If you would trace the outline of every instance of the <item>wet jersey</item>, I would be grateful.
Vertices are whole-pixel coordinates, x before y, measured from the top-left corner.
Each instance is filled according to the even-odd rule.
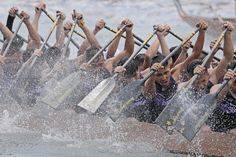
[[[149,122],[151,123],[155,121],[155,120],[165,107],[167,104],[167,103],[173,96],[176,93],[177,89],[177,84],[175,80],[171,77],[169,86],[167,88],[163,88],[161,85],[157,84],[156,85],[156,93],[154,98],[153,99],[149,99],[142,95],[133,103],[127,111],[126,115],[129,116],[135,117],[137,119],[141,121]]]
[[[216,108],[210,116],[207,121],[207,125],[209,125],[212,130],[218,132],[227,132],[231,130],[232,129],[236,128],[236,99],[229,93],[227,93],[222,102],[218,104]]]

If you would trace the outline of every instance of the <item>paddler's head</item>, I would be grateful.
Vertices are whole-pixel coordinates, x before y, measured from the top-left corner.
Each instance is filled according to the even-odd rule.
[[[236,61],[233,61],[229,63],[227,67],[228,70],[226,74],[225,73],[225,77],[232,78],[229,82],[228,85],[227,84],[230,93],[235,99],[236,97],[236,73],[234,72],[233,71],[233,70],[236,66]],[[227,75],[229,76],[226,76]]]

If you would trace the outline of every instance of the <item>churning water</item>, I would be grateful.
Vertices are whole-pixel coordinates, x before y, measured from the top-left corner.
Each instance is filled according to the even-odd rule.
[[[35,116],[31,111],[23,111],[12,99],[10,102],[0,101],[0,156],[13,157],[66,157],[82,156],[85,157],[111,157],[132,156],[137,157],[141,156],[145,157],[168,156],[184,156],[183,154],[179,155],[170,153],[162,147],[161,143],[166,141],[159,141],[157,127],[153,125],[143,124],[131,119],[123,119],[114,124],[109,118],[95,116],[84,114],[78,114],[71,110],[59,111],[53,111],[47,119]],[[48,12],[55,16],[55,10],[63,10],[70,21],[70,14],[73,8],[83,13],[87,25],[91,28],[95,26],[95,21],[102,18],[106,21],[107,26],[115,28],[123,18],[130,18],[134,23],[134,33],[145,39],[152,31],[153,24],[166,23],[171,25],[173,31],[184,37],[194,30],[194,29],[183,22],[179,16],[172,0],[83,0],[79,1],[75,0],[46,0]],[[217,13],[224,17],[234,17],[234,2],[231,0],[224,1],[216,0],[181,0],[185,10],[190,14],[208,17],[215,17],[216,13],[209,9],[209,3],[217,8]],[[7,17],[7,11],[12,6],[16,6],[21,10],[25,10],[29,12],[32,18],[34,11],[32,7],[36,0],[0,0],[0,18],[1,22],[5,22]],[[44,38],[52,25],[51,21],[42,13],[39,26],[39,32]],[[102,30],[98,35],[98,39],[102,46],[114,35],[106,30]],[[176,45],[180,42],[170,35],[167,40],[170,46]],[[71,58],[75,57],[76,53],[76,49],[71,44]],[[26,28],[22,27],[19,33],[27,38]],[[83,40],[75,35],[73,38],[79,43]],[[207,36],[206,45],[214,38]],[[201,145],[196,142],[196,147],[201,150]],[[55,40],[53,38],[48,42],[52,45]],[[209,50],[207,45],[204,49]]]

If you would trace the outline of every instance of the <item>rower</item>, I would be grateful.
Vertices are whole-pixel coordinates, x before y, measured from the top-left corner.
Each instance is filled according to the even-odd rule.
[[[19,69],[21,67],[22,63],[21,59],[22,59],[20,50],[22,47],[24,43],[22,38],[20,36],[16,36],[13,41],[5,57],[1,56],[1,66],[4,73],[0,74],[3,76],[3,74],[6,81],[7,79],[9,83],[12,79],[14,79],[16,73]],[[9,13],[7,21],[7,26],[4,26],[0,21],[0,30],[3,34],[5,39],[4,44],[1,50],[3,52],[7,46],[8,42],[9,42],[13,35],[12,30],[13,21],[15,17],[15,15],[18,10],[16,7],[12,7],[9,11]]]
[[[185,81],[189,79],[186,74],[186,70],[188,65],[195,59],[199,58],[202,52],[203,46],[204,45],[205,33],[208,27],[208,25],[205,21],[201,20],[196,26],[200,28],[200,30],[198,36],[198,37],[192,51],[192,54],[183,61],[178,63],[173,64],[175,65],[171,70],[172,75],[175,80],[179,82],[183,82],[185,79]],[[181,55],[185,56],[189,48],[191,43],[189,42],[182,47],[183,51],[182,51]]]
[[[140,78],[140,69],[142,69],[144,61],[144,54],[139,54],[133,59],[129,62],[125,68],[122,65],[130,58],[124,58],[118,63],[116,68],[114,69],[114,73],[119,73],[119,75],[116,80],[116,84],[115,87],[110,94],[98,109],[95,114],[100,116],[104,116],[108,115],[110,107],[112,109],[111,102],[114,101],[114,98],[119,91],[123,89],[123,87],[124,87],[131,82]]]
[[[106,60],[105,61],[103,53],[102,53],[90,64],[84,62],[87,62],[98,52],[101,47],[96,38],[94,34],[87,27],[84,22],[84,20],[82,14],[75,11],[73,15],[77,20],[78,21],[78,25],[82,30],[86,36],[88,41],[90,45],[84,53],[79,56],[80,60],[80,69],[82,69],[81,73],[82,77],[81,75],[83,81],[78,89],[77,89],[80,94],[73,98],[71,98],[71,102],[66,104],[74,105],[81,101],[96,85],[104,79],[110,76],[113,71],[114,68],[117,64],[122,58],[129,57],[133,53],[134,45],[134,41],[132,33],[133,23],[129,20],[127,19],[122,21],[121,25],[127,25],[129,26],[125,29],[126,35],[126,41],[124,50],[117,55]]]
[[[176,82],[171,75],[170,70],[170,66],[172,63],[171,59],[163,65],[160,64],[161,60],[163,60],[170,52],[165,40],[164,35],[169,29],[169,26],[158,25],[154,28],[157,30],[157,35],[161,45],[161,47],[163,54],[159,54],[155,57],[153,59],[151,69],[155,70],[157,72],[153,75],[145,82],[143,90],[143,94],[132,104],[126,112],[126,115],[134,117],[139,120],[142,121],[146,122],[153,123],[157,117],[164,108],[166,104],[167,101],[172,98],[172,97],[175,93],[177,89],[177,84]]]
[[[227,73],[225,74],[224,79],[231,79],[227,85],[220,94],[217,99],[218,100],[218,104],[217,107],[210,116],[207,121],[207,125],[211,128],[212,131],[221,132],[228,132],[236,128],[236,74],[233,70],[236,66],[236,61],[233,61],[229,64]],[[219,88],[220,84],[217,84],[211,88],[211,93],[214,93]]]
[[[224,56],[220,61],[217,66],[213,69],[204,67],[200,65],[203,61],[199,59],[196,59],[192,61],[188,66],[187,64],[187,71],[190,77],[191,77],[195,74],[199,74],[199,79],[198,79],[194,82],[192,90],[194,94],[193,95],[196,100],[197,100],[203,95],[209,93],[209,91],[213,85],[217,84],[223,79],[227,65],[233,58],[233,53],[232,44],[233,46],[231,31],[233,30],[233,26],[230,22],[226,22],[225,24],[224,22],[224,28],[227,28],[227,32],[225,33],[224,40],[224,48],[223,53],[224,51]],[[179,84],[180,88],[189,82],[184,82]]]
[[[35,10],[35,14],[32,23],[29,20],[30,16],[25,12],[22,12],[21,16],[25,17],[27,19],[24,21],[29,32],[28,38],[28,42],[26,50],[23,53],[23,62],[26,62],[34,52],[34,50],[39,48],[41,43],[40,36],[38,32],[38,24],[40,16],[41,16],[42,10],[46,8],[46,4],[42,3],[44,2],[40,2],[36,5]]]

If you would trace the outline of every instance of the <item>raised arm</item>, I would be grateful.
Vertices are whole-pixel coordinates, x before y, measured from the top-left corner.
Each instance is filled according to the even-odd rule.
[[[42,11],[42,9],[46,9],[46,4],[41,1],[35,6],[35,14],[33,19],[32,24],[35,30],[38,31],[38,27],[39,19],[41,15]]]
[[[133,27],[133,22],[128,19],[122,21],[123,25],[127,25],[127,26],[125,30],[126,34],[126,38],[125,43],[124,50],[119,53],[115,56],[106,60],[105,65],[106,63],[106,67],[113,67],[113,65],[117,64],[122,58],[129,57],[131,56],[134,50],[134,40],[132,31]],[[107,68],[110,70],[108,71],[112,71],[113,69],[111,68]]]
[[[105,25],[105,22],[102,18],[100,21],[99,19],[96,23],[95,27],[93,31],[93,34],[96,35],[99,31],[103,29]],[[88,40],[87,41],[87,37],[82,43],[80,46],[80,48],[78,52],[78,55],[80,55],[84,53],[85,52],[87,48],[91,46]]]
[[[2,33],[4,37],[7,41],[9,41],[13,35],[13,34],[1,21],[0,24],[0,30]]]
[[[81,13],[77,12],[76,13],[75,9],[72,15],[74,19],[75,18],[77,19],[77,23],[78,25],[82,30],[86,36],[87,39],[91,46],[93,46],[97,48],[100,48],[101,47],[97,40],[95,36],[88,28],[85,24],[83,16]]]
[[[121,37],[123,33],[123,31],[111,44],[108,48],[107,55],[107,59],[114,57],[118,47]],[[117,29],[117,30],[121,30],[119,29],[123,26],[122,22],[121,25],[120,23]]]
[[[154,25],[154,30],[156,30],[156,34],[159,40],[161,46],[162,54],[165,56],[167,56],[170,52],[169,48],[165,39],[165,36],[167,32],[170,28],[168,25]],[[172,63],[172,59],[169,59],[168,62],[169,65],[173,64]]]
[[[31,39],[28,44],[27,47],[27,48],[32,49],[39,48],[40,46],[40,37],[38,33],[33,26],[29,20],[30,17],[26,12],[22,11],[20,15],[23,17],[24,17],[24,22],[28,30],[29,34],[29,35]]]
[[[192,54],[188,57],[182,62],[178,64],[170,71],[172,71],[172,75],[177,81],[179,76],[183,70],[186,70],[187,66],[194,60],[200,57],[200,55],[201,55],[204,44],[205,37],[205,33],[208,27],[208,25],[205,21],[201,20],[196,26],[199,28],[200,28],[198,36],[195,44],[193,48]],[[186,46],[185,44],[184,48]]]
[[[223,77],[225,73],[225,70],[227,65],[233,58],[234,53],[234,49],[232,37],[232,32],[234,28],[232,24],[230,22],[226,22],[223,26],[227,28],[227,32],[225,33],[224,40],[224,56],[219,63],[215,69],[211,72],[210,76],[210,80],[213,84],[217,84]]]
[[[18,8],[16,7],[12,7],[11,9],[10,7],[9,14],[7,20],[7,21],[6,25],[8,29],[12,32],[13,32],[12,29],[15,17],[17,12],[18,12]]]
[[[58,11],[56,12],[58,17],[59,17],[56,30],[56,41],[54,45],[56,47],[60,49],[62,49],[62,48],[64,45],[64,41],[66,36],[65,31],[70,31],[70,29],[67,30],[63,30],[66,28],[67,29],[67,27],[65,27],[64,26],[64,21],[66,17],[64,13],[60,11]],[[68,26],[70,25],[71,27],[71,23],[70,23],[66,24],[66,26],[69,25]]]

